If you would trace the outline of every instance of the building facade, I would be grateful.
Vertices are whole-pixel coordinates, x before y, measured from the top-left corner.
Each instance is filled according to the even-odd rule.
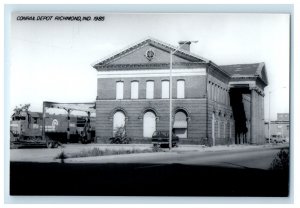
[[[289,117],[289,113],[277,113],[277,120],[273,121],[270,122],[270,124],[269,126],[269,122],[265,122],[265,138],[269,138],[269,127],[270,129],[270,135],[271,139],[276,138],[282,138],[289,139],[289,132],[290,126]]]
[[[129,47],[107,58],[96,62],[93,66],[98,72],[98,85],[96,105],[96,134],[98,142],[107,142],[115,133],[118,127],[124,127],[128,136],[132,138],[134,143],[150,143],[154,131],[169,129],[170,79],[170,53],[172,53],[172,125],[173,131],[180,139],[180,143],[212,145],[239,143],[264,143],[263,95],[263,89],[268,84],[264,63],[240,65],[219,66],[212,62],[189,51],[189,41],[181,42],[180,46],[176,47],[152,38],[148,38]]]

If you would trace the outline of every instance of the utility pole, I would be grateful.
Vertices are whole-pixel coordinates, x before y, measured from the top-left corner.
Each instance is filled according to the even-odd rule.
[[[169,80],[170,78],[169,85],[169,148],[171,151],[172,145],[172,112],[172,80],[173,56],[182,46],[188,43],[190,44],[192,43],[196,43],[199,41],[186,41],[184,42],[174,50],[172,52],[172,48],[170,51],[170,69]]]

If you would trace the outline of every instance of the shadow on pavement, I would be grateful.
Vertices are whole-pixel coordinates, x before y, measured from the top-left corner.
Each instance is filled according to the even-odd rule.
[[[91,195],[114,196],[259,196],[270,197],[268,196],[284,197],[288,196],[289,184],[289,180],[288,171],[277,171],[243,168],[236,168],[205,166],[174,164],[116,164],[112,163],[106,164],[90,164],[46,163],[20,162],[10,162],[10,195],[80,195],[84,196]]]

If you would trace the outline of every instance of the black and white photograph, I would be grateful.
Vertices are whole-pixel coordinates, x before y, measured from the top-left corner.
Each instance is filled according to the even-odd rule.
[[[115,196],[234,197],[290,197],[290,146],[292,138],[290,134],[290,40],[290,14],[286,13],[148,13],[88,12],[20,12],[12,12],[10,17],[9,92],[9,138],[5,138],[9,144],[9,195],[14,196]]]

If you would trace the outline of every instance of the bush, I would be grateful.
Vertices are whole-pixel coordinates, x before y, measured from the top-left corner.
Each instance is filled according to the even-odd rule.
[[[279,153],[276,156],[272,162],[271,165],[270,169],[273,170],[289,170],[289,151],[287,150],[281,149]]]
[[[99,148],[95,148],[88,150],[84,150],[78,153],[73,153],[67,156],[70,158],[85,157],[93,157],[98,156],[113,155],[129,154],[140,153],[145,153],[156,152],[151,149],[113,149],[105,149],[103,150]]]

